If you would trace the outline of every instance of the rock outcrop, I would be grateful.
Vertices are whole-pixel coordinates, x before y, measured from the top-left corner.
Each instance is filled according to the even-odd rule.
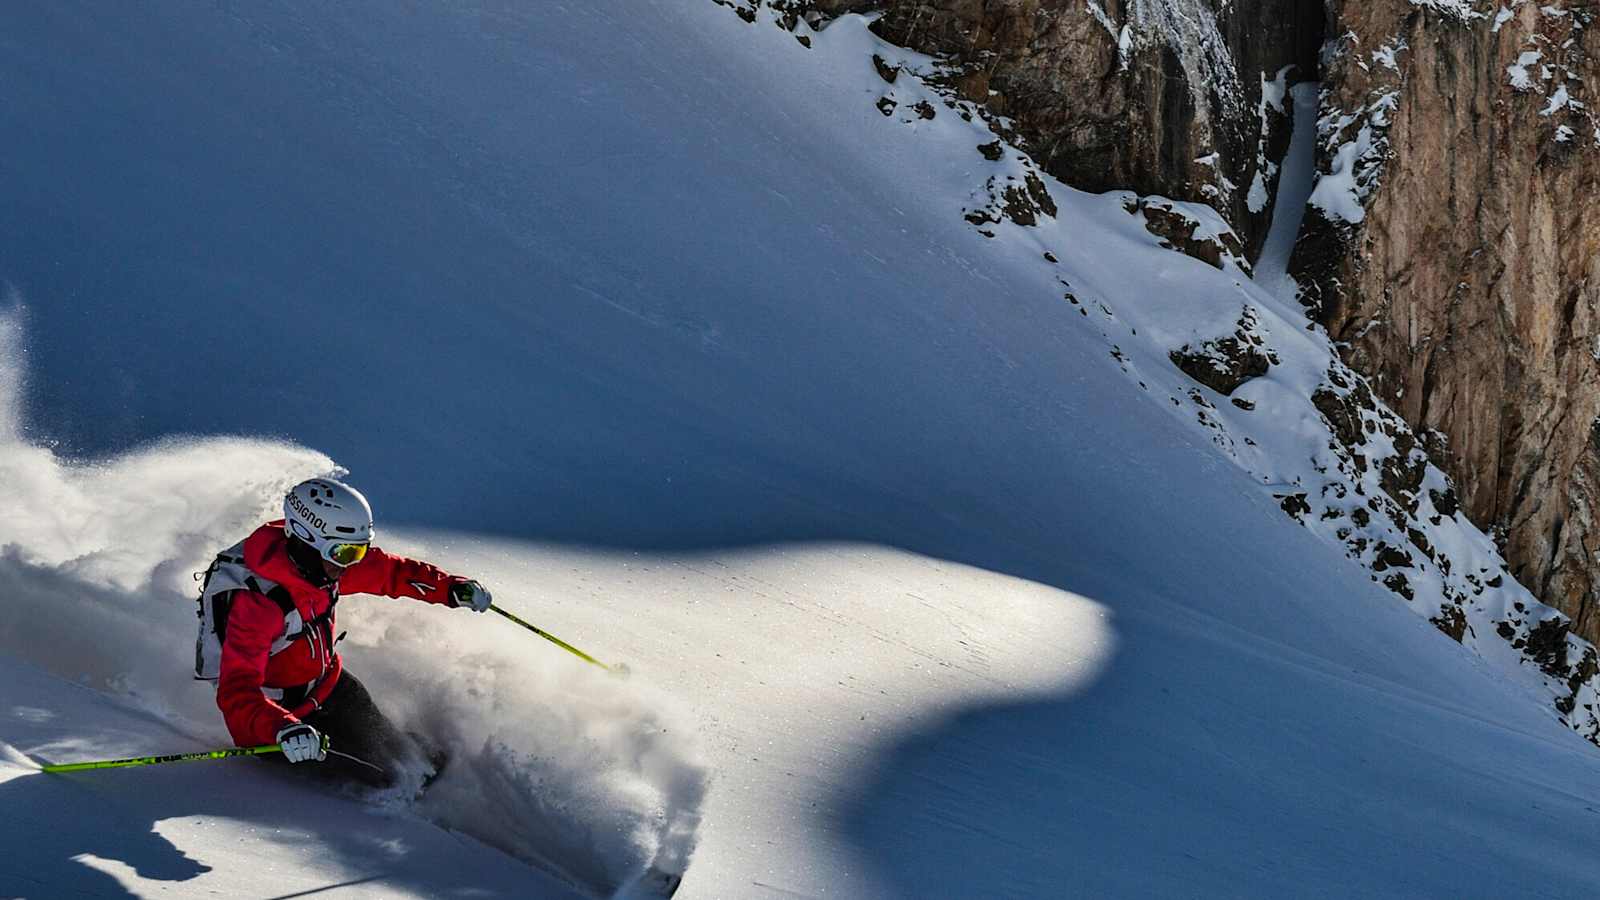
[[[1258,332],[1255,311],[1247,306],[1242,313],[1234,333],[1169,351],[1169,357],[1178,368],[1197,382],[1224,396],[1230,396],[1247,381],[1266,374],[1277,359]]]
[[[950,60],[950,82],[959,95],[1014,123],[1022,145],[1048,173],[1090,192],[1129,188],[1140,194],[1207,203],[1223,215],[1254,257],[1265,237],[1281,159],[1287,146],[1291,122],[1285,102],[1287,83],[1311,77],[1322,40],[1322,4],[1315,0],[934,0],[810,0],[800,5],[818,14],[882,9],[873,29],[891,42]]]

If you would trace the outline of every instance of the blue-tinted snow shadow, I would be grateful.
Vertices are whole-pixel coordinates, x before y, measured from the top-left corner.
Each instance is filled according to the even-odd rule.
[[[1495,714],[1464,709],[1474,698],[1426,695],[1299,654],[1264,655],[1192,629],[1124,618],[1119,653],[1100,679],[1076,696],[969,706],[890,741],[834,799],[830,811],[891,897],[1523,897],[1560,898],[1590,894],[1600,882],[1585,824],[1600,818],[1600,777],[1588,751],[1551,733],[1539,739],[1507,732]]]
[[[1105,383],[1071,384],[1052,357],[1090,352],[1053,284],[1024,292],[947,249],[946,223],[927,228],[895,209],[873,177],[844,166],[823,185],[816,136],[797,121],[778,133],[754,129],[715,54],[667,40],[644,56],[617,36],[622,20],[679,19],[678,3],[594,3],[583,14],[507,9],[483,22],[464,10],[391,20],[393,5],[350,3],[312,14],[293,2],[214,10],[74,7],[69,1],[21,10],[0,36],[0,76],[12,87],[0,109],[0,129],[17,137],[0,160],[0,275],[29,306],[27,429],[65,454],[95,458],[178,433],[279,437],[332,455],[375,500],[381,523],[665,551],[812,539],[860,540],[946,551],[979,539],[1002,510],[1011,529],[1050,529],[1068,501],[1049,473],[1073,460],[1066,434],[1092,441],[1086,417],[1060,403],[1063,390],[1102,391]],[[663,72],[705,70],[703,98],[677,90]],[[539,91],[544,83],[583,83],[582,98]],[[737,18],[713,8],[709,25],[744,28]],[[860,197],[860,208],[841,216],[836,197]]]

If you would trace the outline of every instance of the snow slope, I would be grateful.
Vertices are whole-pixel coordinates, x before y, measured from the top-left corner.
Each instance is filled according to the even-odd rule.
[[[1051,185],[1061,215],[1030,231],[1004,223],[992,241],[959,217],[1021,162],[984,160],[982,129],[941,106],[932,120],[906,112],[929,93],[905,76],[888,117],[870,54],[885,53],[855,16],[803,37],[698,1],[594,0],[582,4],[264,3],[238,8],[35,6],[0,31],[0,124],[13,138],[0,162],[0,274],[13,288],[0,450],[1,742],[40,759],[209,745],[221,739],[203,688],[187,680],[193,570],[265,514],[283,485],[340,463],[375,501],[383,544],[483,578],[509,608],[636,675],[617,683],[496,619],[376,601],[347,603],[348,659],[399,717],[457,748],[451,771],[421,808],[321,799],[269,769],[237,762],[54,779],[7,760],[0,892],[157,895],[560,895],[567,889],[486,843],[598,891],[657,859],[693,853],[681,896],[1573,896],[1600,883],[1586,840],[1600,759],[1539,702],[1539,679],[1445,639],[1322,536],[1284,516],[1270,471],[1301,471],[1281,450],[1325,439],[1298,416],[1328,349],[1243,275],[1164,250],[1115,195],[1088,197]],[[1182,382],[1158,348],[1224,332],[1250,303],[1291,364],[1249,386],[1262,416],[1225,415],[1231,449],[1167,399]],[[284,804],[227,801],[277,788]]]

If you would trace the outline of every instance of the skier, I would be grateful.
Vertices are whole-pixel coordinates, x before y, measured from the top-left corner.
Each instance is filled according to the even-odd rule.
[[[409,598],[482,613],[490,607],[491,595],[476,581],[447,573],[428,563],[390,555],[371,545],[373,526],[371,508],[362,494],[342,482],[318,477],[297,485],[284,497],[284,520],[269,522],[218,557],[207,572],[201,594],[200,631],[196,652],[196,678],[216,681],[217,702],[232,737],[241,746],[277,743],[290,763],[322,762],[319,768],[377,787],[394,786],[402,769],[424,762],[423,751],[381,713],[363,684],[343,667],[337,646],[334,611],[342,593],[366,593]]]

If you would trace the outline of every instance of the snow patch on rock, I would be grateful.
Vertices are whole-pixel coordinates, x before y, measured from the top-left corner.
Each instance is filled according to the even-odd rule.
[[[1362,110],[1355,114],[1329,115],[1318,121],[1318,130],[1325,143],[1333,146],[1327,170],[1319,176],[1309,202],[1331,221],[1358,225],[1365,219],[1365,203],[1377,187],[1388,148],[1387,131],[1398,94],[1390,91],[1377,96]]]
[[[1268,138],[1273,129],[1272,115],[1287,116],[1290,111],[1287,105],[1289,94],[1289,76],[1294,66],[1284,67],[1271,78],[1265,72],[1261,73],[1261,97],[1258,107],[1258,130],[1256,171],[1246,198],[1247,207],[1251,213],[1261,213],[1271,201],[1279,172],[1279,163],[1271,159],[1268,150]]]
[[[1228,118],[1235,119],[1244,113],[1244,90],[1232,56],[1218,25],[1214,11],[1205,0],[1133,0],[1129,12],[1129,19],[1134,28],[1133,41],[1137,44],[1160,43],[1175,50],[1188,77],[1197,110],[1209,109],[1209,99],[1205,94],[1207,87],[1214,92]]]
[[[1529,68],[1538,64],[1544,55],[1540,52],[1536,50],[1521,53],[1516,62],[1507,67],[1510,85],[1517,91],[1531,91],[1537,86],[1528,73]]]
[[[1476,9],[1472,3],[1467,0],[1409,0],[1412,6],[1433,12],[1449,20],[1467,24],[1488,18],[1488,13]]]

